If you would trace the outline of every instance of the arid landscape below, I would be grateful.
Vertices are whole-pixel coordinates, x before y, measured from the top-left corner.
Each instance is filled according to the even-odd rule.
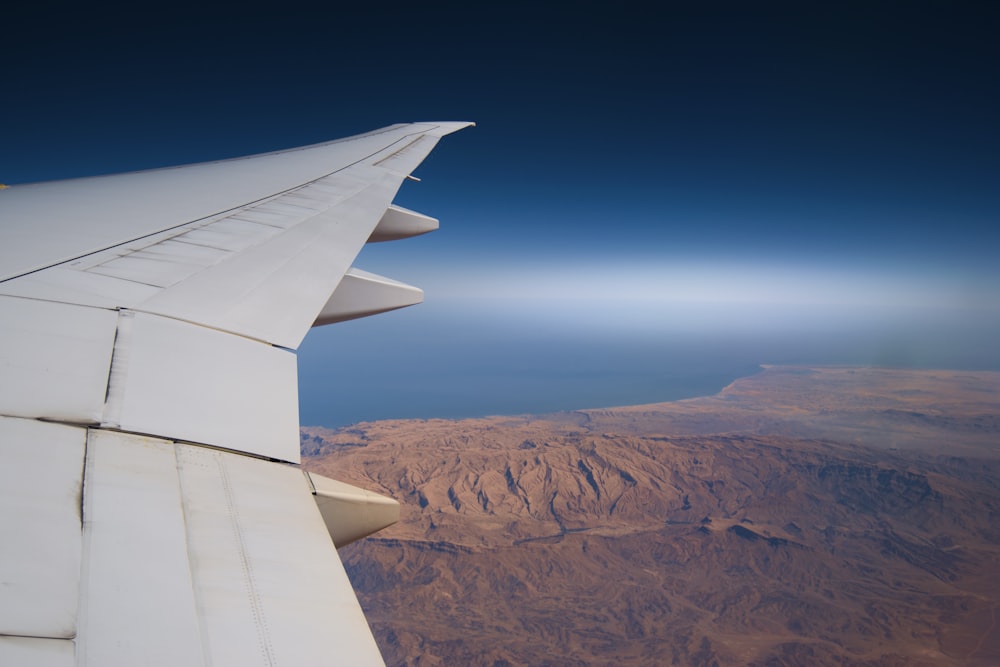
[[[308,469],[397,498],[403,505],[400,523],[340,551],[388,665],[999,665],[1000,652],[1000,373],[842,368],[768,367],[713,396],[668,403],[529,416],[450,420],[407,420],[364,423],[340,429],[302,428],[302,449]]]

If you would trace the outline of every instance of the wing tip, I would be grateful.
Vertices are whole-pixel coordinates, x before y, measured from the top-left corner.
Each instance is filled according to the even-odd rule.
[[[472,121],[442,121],[440,122],[424,122],[414,123],[414,125],[427,125],[434,126],[434,129],[427,132],[427,134],[440,137],[450,134],[469,127],[475,127],[476,123]]]

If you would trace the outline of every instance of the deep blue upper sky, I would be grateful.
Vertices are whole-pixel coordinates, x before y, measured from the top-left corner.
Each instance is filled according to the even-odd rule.
[[[133,10],[31,5],[6,8],[0,25],[3,103],[0,107],[0,182],[19,183],[214,159],[312,143],[409,120],[475,120],[479,126],[446,138],[401,193],[399,203],[442,218],[442,231],[428,237],[366,249],[358,265],[425,287],[428,303],[417,309],[318,332],[303,350],[303,422],[337,423],[376,416],[427,416],[577,407],[671,397],[666,385],[702,392],[757,362],[787,361],[1000,367],[995,340],[1000,331],[1000,4],[948,2],[864,2],[818,8],[809,3],[685,3],[651,13],[626,4],[565,7],[514,4],[480,7],[277,5],[265,8],[170,5]],[[357,390],[327,399],[330,378],[350,378]]]

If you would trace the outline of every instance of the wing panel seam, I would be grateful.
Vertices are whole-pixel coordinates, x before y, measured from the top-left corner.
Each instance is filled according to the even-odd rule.
[[[216,463],[227,507],[226,508],[233,536],[236,542],[248,600],[257,631],[257,637],[262,656],[271,667],[275,665],[275,654],[262,601],[255,578],[253,565],[247,553],[247,546],[240,523],[239,510],[236,501],[232,484],[224,460],[216,454]]]

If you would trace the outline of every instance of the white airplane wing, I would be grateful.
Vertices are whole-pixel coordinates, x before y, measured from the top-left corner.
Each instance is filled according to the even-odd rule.
[[[295,350],[311,327],[419,303],[421,290],[351,267],[362,245],[435,230],[438,221],[390,204],[402,182],[442,137],[471,123],[423,123],[393,126],[344,140],[239,159],[127,174],[11,187],[0,191],[0,580],[0,665],[72,666],[383,665],[381,657],[334,548],[396,521],[399,506],[394,501],[300,470]]]

